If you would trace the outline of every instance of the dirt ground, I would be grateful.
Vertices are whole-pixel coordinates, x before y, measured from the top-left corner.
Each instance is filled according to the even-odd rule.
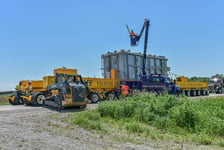
[[[117,149],[130,150],[135,150],[174,149],[218,149],[202,145],[194,145],[186,143],[179,143],[159,141],[154,141],[150,140],[138,144],[135,142],[124,142],[124,140],[116,140],[119,133],[114,133],[110,134],[106,133],[102,133],[95,131],[88,131],[75,125],[71,126],[65,120],[70,113],[77,113],[80,111],[85,111],[77,108],[73,109],[68,109],[61,112],[58,112],[52,109],[39,107],[17,106],[13,106],[9,105],[7,106],[0,106],[0,149],[7,150],[15,149],[24,150],[28,149],[39,150],[46,149],[53,150],[77,150],[84,150],[88,149],[95,150],[113,150]],[[89,104],[86,109],[93,109],[97,107],[97,104]],[[135,137],[131,137],[128,135],[125,136],[129,138],[133,138],[134,141]]]

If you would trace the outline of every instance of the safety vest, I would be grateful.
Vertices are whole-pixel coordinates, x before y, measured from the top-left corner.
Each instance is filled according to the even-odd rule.
[[[20,85],[16,85],[15,89],[17,90],[21,90],[21,86]]]
[[[137,35],[133,32],[131,32],[130,35]]]
[[[129,94],[129,90],[130,88],[126,85],[122,85],[121,89],[122,91],[122,95],[128,95]]]

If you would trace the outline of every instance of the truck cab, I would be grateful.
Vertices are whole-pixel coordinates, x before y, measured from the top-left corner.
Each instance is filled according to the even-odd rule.
[[[158,74],[160,75],[153,75],[153,74],[149,76],[142,77],[141,82],[142,80],[142,90],[145,90],[151,92],[156,92],[158,94],[164,93],[164,91],[166,91],[171,94],[178,94],[179,88],[175,83],[176,82],[172,82],[170,78],[166,76],[162,75]]]
[[[213,78],[209,80],[208,87],[210,93],[213,93],[222,94],[224,90],[223,88],[224,84],[223,86],[223,80],[219,78]]]

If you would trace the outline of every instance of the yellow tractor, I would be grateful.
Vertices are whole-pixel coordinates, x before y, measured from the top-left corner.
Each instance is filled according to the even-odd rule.
[[[88,88],[84,81],[82,79],[81,75],[73,75],[62,73],[57,73],[55,79],[55,84],[51,85],[47,87],[45,96],[43,99],[43,106],[45,106],[45,105],[54,107],[59,110],[63,109],[65,107],[71,107],[75,106],[86,107],[87,104],[91,102],[87,99],[88,92]]]

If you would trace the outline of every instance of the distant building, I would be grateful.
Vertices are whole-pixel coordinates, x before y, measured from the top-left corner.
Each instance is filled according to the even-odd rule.
[[[142,73],[142,70],[143,54],[139,53],[131,53],[131,51],[130,50],[126,51],[123,49],[119,51],[109,52],[101,56],[102,62],[102,73],[104,78],[110,78],[110,70],[115,68],[118,72],[118,78],[121,79],[126,79],[135,80],[139,79],[139,75],[143,74]],[[146,64],[146,71],[147,75],[154,74],[156,74],[167,75],[171,68],[167,66],[167,63],[168,59],[164,56],[147,55]]]

